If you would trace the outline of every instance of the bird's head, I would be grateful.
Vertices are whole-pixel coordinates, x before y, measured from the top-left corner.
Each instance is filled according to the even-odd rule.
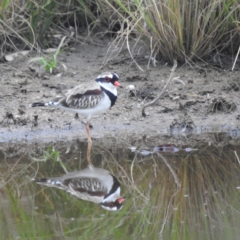
[[[123,205],[123,203],[125,199],[126,198],[121,197],[119,198],[114,201],[106,201],[99,204],[106,210],[113,211],[117,211],[121,209]]]
[[[115,93],[115,96],[117,92],[116,89],[117,87],[121,87],[122,88],[121,84],[118,82],[119,78],[117,74],[116,73],[106,72],[101,74],[96,78],[96,82],[100,83],[98,84],[111,92]]]
[[[120,196],[120,190],[121,192],[120,185],[116,190],[116,191],[112,193],[107,195],[100,204],[104,209],[111,211],[116,211],[121,209],[123,205],[125,198]]]

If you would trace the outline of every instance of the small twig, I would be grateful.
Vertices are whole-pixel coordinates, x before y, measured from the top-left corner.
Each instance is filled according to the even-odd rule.
[[[240,161],[238,156],[235,150],[234,152],[239,163],[240,165]]]
[[[232,69],[232,72],[234,70],[235,66],[236,63],[240,52],[240,45],[239,48],[234,62]]]
[[[140,70],[143,72],[145,71],[139,66],[134,57],[130,49],[129,38],[130,37],[128,37],[131,32],[132,31],[128,32],[127,36],[126,37],[126,42],[128,51],[133,61],[139,69]]]
[[[136,153],[135,156],[132,162],[130,169],[130,176],[132,185],[134,188],[141,196],[142,197],[148,202],[149,201],[148,197],[144,196],[144,195],[137,187],[137,186],[134,181],[133,173],[133,169],[137,155]]]
[[[177,65],[177,61],[175,60],[174,59],[174,64],[170,74],[169,78],[166,83],[159,95],[154,100],[150,102],[145,104],[142,108],[142,116],[145,117],[146,117],[145,109],[150,106],[157,102],[164,92],[171,81],[173,77],[173,75],[176,69]]]
[[[181,187],[181,184],[177,176],[177,175],[171,166],[168,162],[168,161],[162,154],[158,153],[157,154],[160,158],[161,156],[161,158],[169,169],[173,176],[178,189],[178,191]]]

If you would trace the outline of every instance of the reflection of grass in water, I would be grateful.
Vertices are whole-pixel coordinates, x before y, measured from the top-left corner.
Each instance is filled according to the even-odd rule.
[[[23,239],[37,237],[41,239],[51,239],[51,236],[66,237],[73,239],[137,239],[141,238],[164,239],[236,239],[240,233],[239,226],[240,215],[238,211],[240,206],[240,194],[236,188],[240,183],[240,167],[233,153],[227,152],[227,147],[222,151],[216,148],[209,152],[208,148],[203,152],[194,152],[184,156],[167,156],[168,162],[176,174],[182,187],[178,190],[175,180],[171,172],[163,160],[155,155],[144,159],[143,163],[138,163],[139,158],[136,154],[135,161],[123,160],[119,161],[106,151],[101,150],[101,154],[95,152],[93,156],[100,156],[104,161],[100,163],[97,158],[93,157],[93,162],[100,166],[101,164],[115,174],[123,184],[123,195],[127,197],[123,209],[116,213],[105,211],[95,204],[77,199],[60,190],[38,186],[33,182],[29,183],[29,179],[26,179],[26,175],[35,175],[34,169],[32,165],[25,166],[15,165],[15,169],[9,165],[10,172],[3,175],[8,184],[4,185],[6,189],[4,204],[10,209],[1,213],[2,228],[7,225],[1,235],[10,239],[19,236]],[[38,176],[60,175],[64,173],[60,163],[49,160],[45,163],[33,163],[39,165],[39,171]]]
[[[152,171],[150,167],[142,166],[142,173],[135,174],[135,182],[144,195],[148,197],[148,186],[140,176],[144,172],[145,179],[148,183],[152,183],[152,189],[150,195],[150,199],[148,203],[139,207],[143,211],[144,215],[149,217],[148,221],[153,225],[148,233],[151,232],[156,235],[161,232],[163,225],[164,229],[162,233],[163,239],[171,237],[171,239],[210,239],[215,237],[215,239],[226,239],[230,234],[233,238],[240,232],[237,223],[240,219],[239,212],[238,214],[240,195],[236,188],[239,183],[239,169],[238,162],[234,161],[233,155],[228,154],[228,158],[222,154],[221,155],[205,153],[201,157],[195,153],[181,159],[174,163],[174,158],[169,161],[180,179],[182,189],[178,192],[172,175],[163,162],[159,159],[155,159],[158,166],[154,169],[154,158],[148,159],[148,164],[152,166]],[[135,233],[139,233],[139,238],[142,233],[141,228]],[[145,222],[144,229],[146,229],[147,220]],[[136,171],[140,166],[136,164]],[[231,225],[231,229],[226,227]]]

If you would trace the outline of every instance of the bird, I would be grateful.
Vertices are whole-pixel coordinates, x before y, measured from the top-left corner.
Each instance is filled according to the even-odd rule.
[[[88,165],[88,167],[82,170],[78,171],[70,172],[60,177],[50,178],[37,178],[33,179],[37,184],[44,185],[49,187],[53,187],[64,190],[69,193],[83,200],[90,201],[101,205],[101,207],[107,210],[112,211],[116,211],[121,209],[123,205],[125,198],[120,196],[121,187],[119,182],[117,178],[108,171],[102,168],[97,168],[92,165]]]
[[[118,82],[119,78],[116,73],[106,72],[99,75],[95,80],[95,82],[86,82],[71,89],[66,92],[63,96],[57,97],[52,101],[44,103],[45,102],[36,102],[31,105],[31,107],[44,107],[48,106],[66,110],[79,114],[86,118],[86,129],[88,140],[88,142],[92,142],[89,129],[89,122],[92,117],[100,114],[105,112],[112,107],[115,103],[117,99],[117,87],[122,87],[120,83]]]

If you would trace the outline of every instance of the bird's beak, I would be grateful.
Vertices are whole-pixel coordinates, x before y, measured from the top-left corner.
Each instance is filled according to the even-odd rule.
[[[125,199],[126,198],[121,197],[123,198],[119,198],[118,200],[119,204],[122,204]]]
[[[118,81],[115,81],[114,84],[117,88],[118,87],[123,88]]]

